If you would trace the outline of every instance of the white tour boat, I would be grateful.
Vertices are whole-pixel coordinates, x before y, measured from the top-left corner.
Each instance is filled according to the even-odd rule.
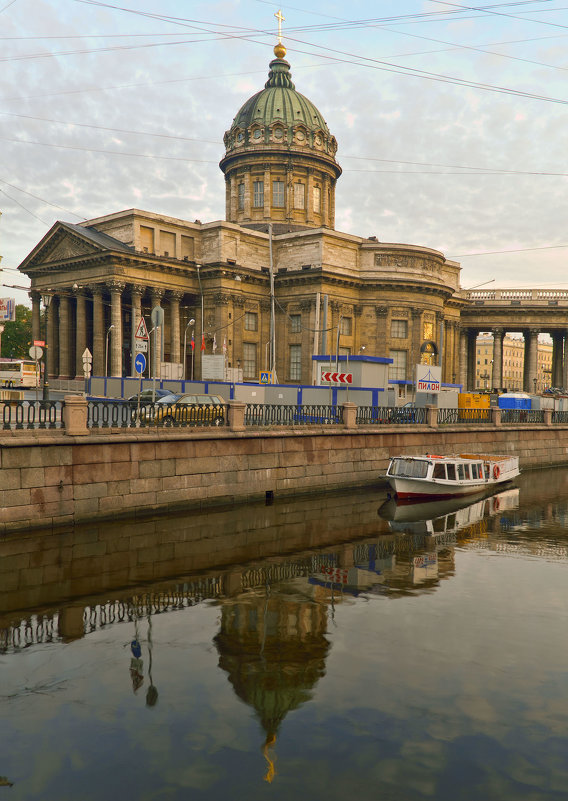
[[[506,456],[464,454],[445,456],[427,454],[423,456],[398,456],[391,459],[387,470],[386,479],[395,492],[398,499],[451,498],[477,493],[513,480],[520,474],[518,457]]]

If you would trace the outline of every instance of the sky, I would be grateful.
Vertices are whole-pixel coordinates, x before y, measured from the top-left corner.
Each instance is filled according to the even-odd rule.
[[[313,2],[288,6],[261,0],[207,2],[139,0],[121,5],[95,0],[0,0],[0,242],[2,294],[28,304],[27,292],[9,287],[30,285],[25,276],[12,272],[57,220],[76,222],[134,207],[191,221],[224,220],[224,179],[217,165],[224,153],[222,138],[242,104],[264,86],[277,37],[276,11],[283,9],[282,35],[296,88],[318,107],[338,141],[337,159],[343,170],[336,190],[336,229],[346,233],[433,248],[462,264],[461,287],[567,287],[565,264],[568,248],[564,206],[567,186],[566,139],[568,108],[568,0],[513,0],[472,5],[436,0]]]

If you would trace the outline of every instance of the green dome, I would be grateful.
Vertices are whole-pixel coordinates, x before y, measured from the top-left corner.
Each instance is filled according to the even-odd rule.
[[[322,115],[312,102],[295,90],[295,86],[291,79],[289,63],[282,59],[276,58],[270,62],[270,72],[265,88],[246,101],[235,117],[231,129],[247,129],[253,124],[268,126],[277,121],[283,123],[287,127],[303,124],[309,131],[319,130],[329,135],[327,124]]]

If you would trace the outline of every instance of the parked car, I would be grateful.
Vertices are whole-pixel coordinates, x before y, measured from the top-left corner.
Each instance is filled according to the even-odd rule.
[[[137,416],[138,406],[140,405],[141,410],[163,399],[174,396],[171,390],[156,388],[156,390],[150,389],[143,389],[139,396],[138,393],[127,398],[127,403],[131,411],[131,419],[135,420]]]
[[[225,402],[223,398],[216,395],[194,394],[184,394],[164,397],[153,406],[148,406],[141,410],[141,421],[149,424],[162,425],[182,424],[197,425],[223,425],[225,421]]]
[[[410,423],[416,421],[416,417],[415,402],[408,402],[403,405],[392,409],[390,420],[394,423]]]

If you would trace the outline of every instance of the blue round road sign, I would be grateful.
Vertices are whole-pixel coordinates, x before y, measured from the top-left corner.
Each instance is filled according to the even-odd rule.
[[[135,359],[135,368],[137,373],[140,374],[144,373],[146,366],[146,358],[143,353],[138,353]]]

